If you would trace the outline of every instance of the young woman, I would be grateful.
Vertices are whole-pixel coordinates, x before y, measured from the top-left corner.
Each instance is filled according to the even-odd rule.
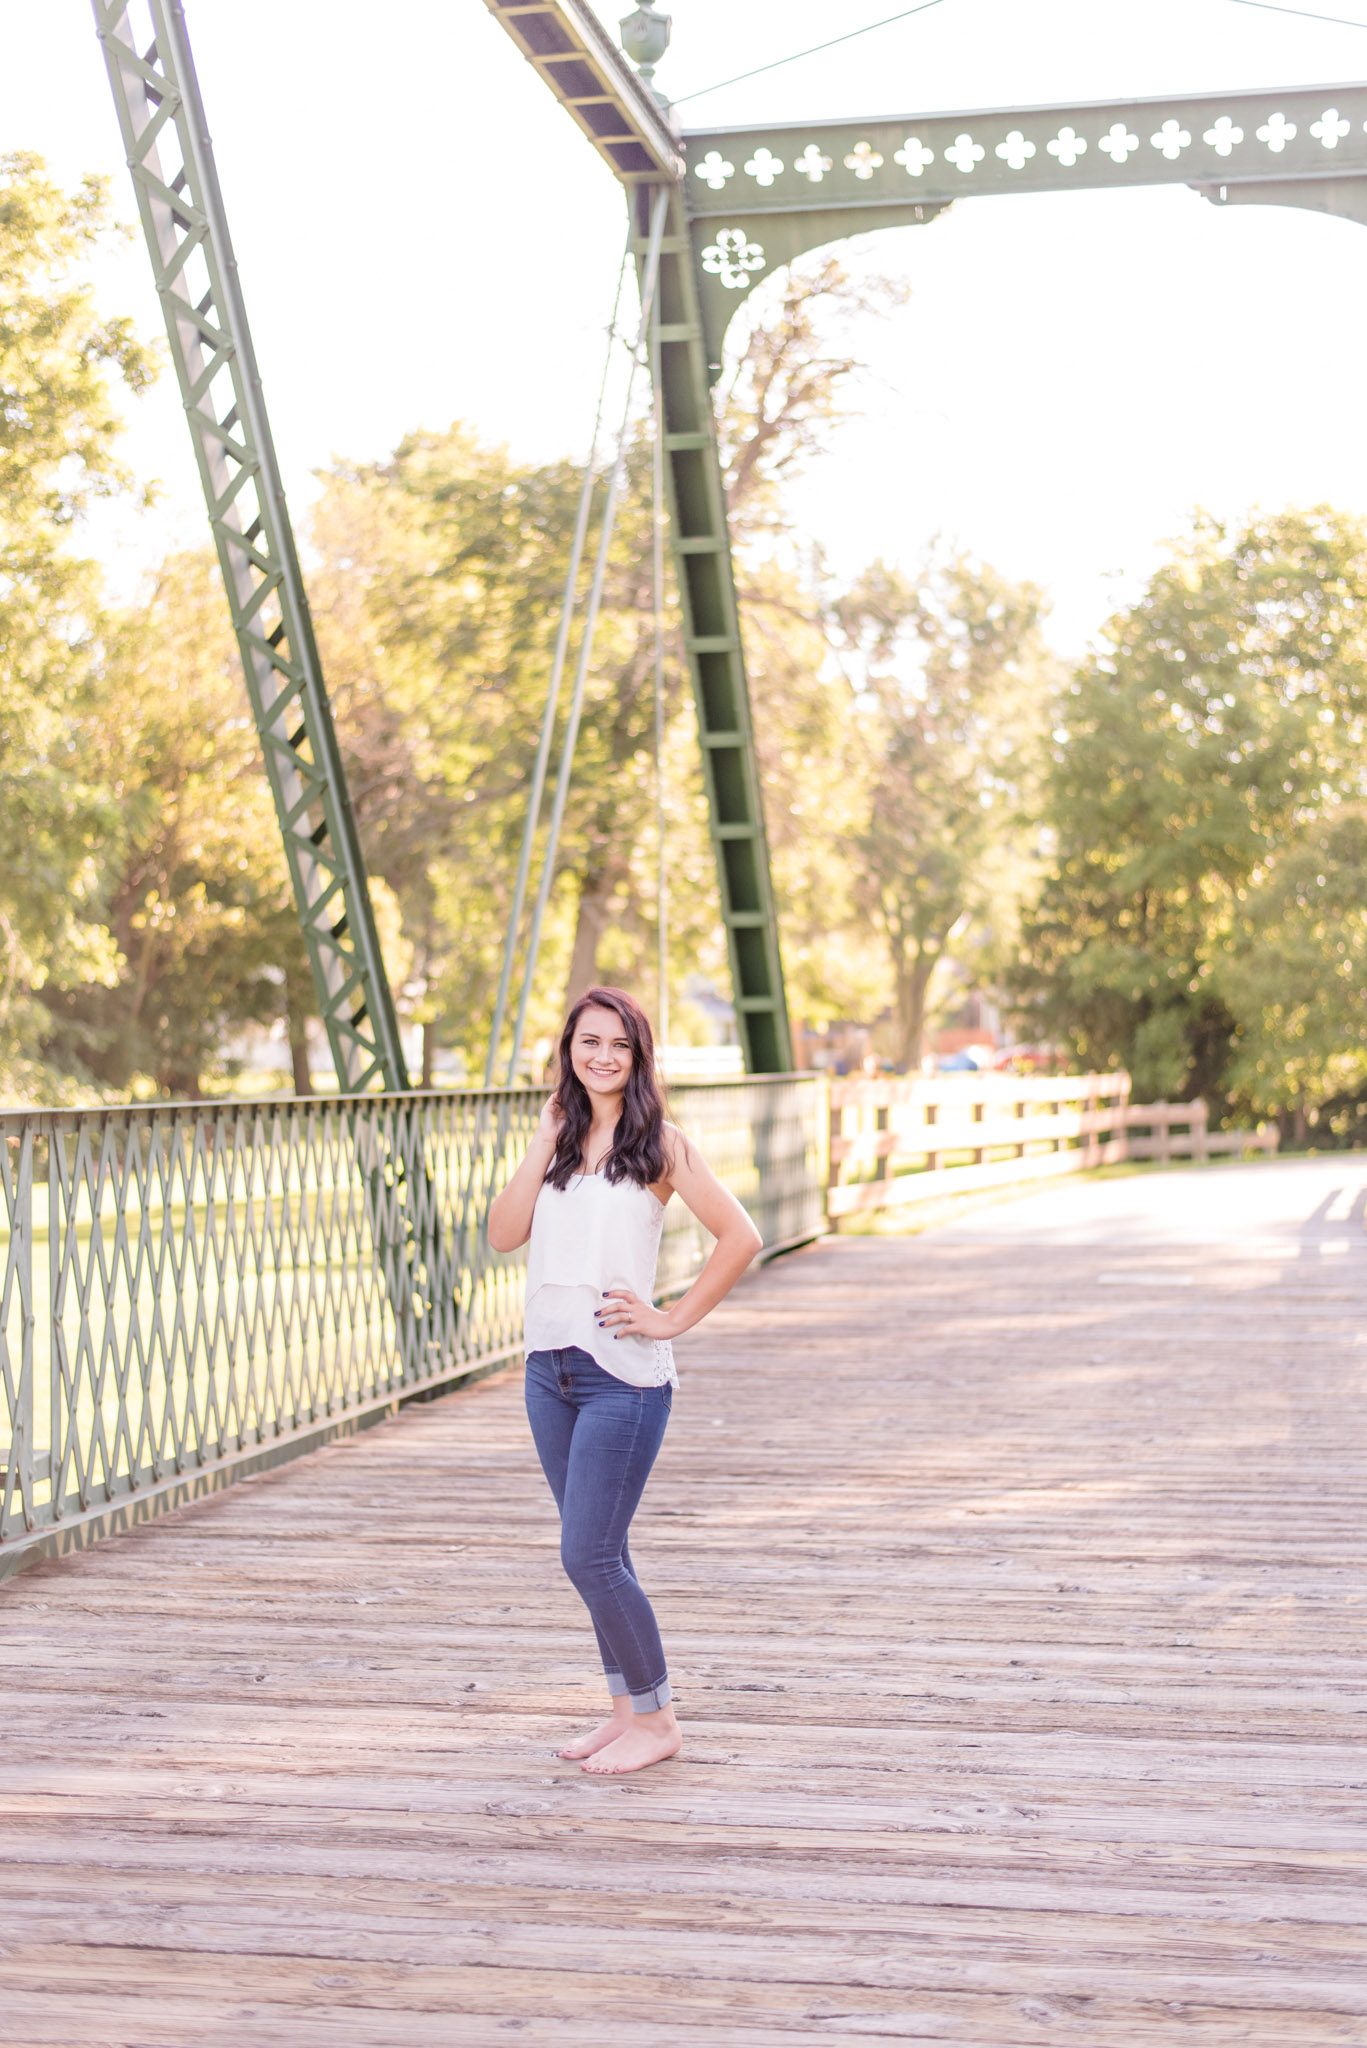
[[[536,1447],[562,1519],[562,1563],[593,1619],[611,1702],[609,1720],[558,1752],[597,1773],[631,1772],[675,1755],[682,1744],[655,1615],[633,1569],[627,1543],[629,1526],[662,1441],[677,1380],[670,1339],[693,1327],[729,1292],[762,1245],[756,1226],[679,1130],[664,1122],[649,1021],[632,996],[596,986],[572,1006],[560,1040],[557,1086],[519,1168],[492,1205],[487,1232],[493,1249],[507,1253],[530,1241],[526,1294],[527,1410]],[[665,1207],[675,1191],[716,1241],[702,1272],[682,1298],[663,1311],[651,1306]]]

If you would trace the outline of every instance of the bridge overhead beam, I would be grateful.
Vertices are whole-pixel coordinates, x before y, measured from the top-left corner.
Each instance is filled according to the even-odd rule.
[[[1367,220],[1367,84],[1333,86],[867,119],[719,128],[687,132],[687,207],[696,250],[709,362],[715,376],[730,319],[751,289],[796,255],[858,233],[932,219],[959,198],[1183,184],[1217,201],[1297,205]]]
[[[584,0],[484,0],[489,9],[604,160],[623,182],[674,180],[682,174],[683,160],[678,138],[656,99],[634,73]]]

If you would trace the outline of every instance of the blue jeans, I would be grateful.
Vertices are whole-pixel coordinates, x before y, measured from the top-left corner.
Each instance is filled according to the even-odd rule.
[[[586,1604],[594,1625],[610,1694],[628,1694],[635,1713],[657,1711],[672,1698],[663,1650],[652,1606],[634,1574],[627,1545],[628,1529],[661,1444],[669,1418],[672,1388],[637,1388],[614,1378],[578,1347],[531,1353],[527,1359],[526,1406],[535,1446],[562,1518],[562,1566]]]

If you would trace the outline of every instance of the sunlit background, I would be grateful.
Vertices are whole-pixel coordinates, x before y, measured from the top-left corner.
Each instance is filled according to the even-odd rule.
[[[1320,500],[1367,512],[1367,392],[1359,363],[1367,310],[1367,232],[1350,223],[1274,207],[1222,212],[1184,188],[964,200],[931,228],[886,231],[846,246],[848,263],[904,273],[914,289],[905,311],[863,334],[862,419],[846,428],[797,499],[799,513],[838,567],[881,553],[914,564],[939,534],[1050,588],[1057,644],[1078,650],[1197,504],[1219,512]],[[292,504],[305,512],[315,469],[335,453],[374,458],[411,427],[463,418],[532,459],[583,450],[624,225],[620,189],[478,0],[415,0],[384,10],[346,0],[188,0],[189,19]],[[694,124],[884,113],[1353,80],[1367,73],[1367,32],[1217,0],[945,0],[913,18],[719,91],[718,82],[896,10],[876,0],[835,8],[823,0],[677,0],[673,46],[658,76]],[[89,169],[109,173],[122,216],[134,214],[91,14],[84,0],[1,0],[0,149],[36,148],[67,181]],[[175,393],[165,380],[132,420],[129,459],[165,487],[154,515],[102,514],[96,542],[125,588],[170,540],[200,539],[203,515]],[[105,263],[104,298],[161,331],[144,250],[135,241]]]

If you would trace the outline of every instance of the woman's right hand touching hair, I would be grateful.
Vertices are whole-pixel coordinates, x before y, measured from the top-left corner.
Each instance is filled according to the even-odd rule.
[[[546,1140],[554,1147],[558,1142],[565,1118],[557,1093],[552,1093],[542,1107],[535,1134],[536,1139]]]
[[[493,1250],[505,1253],[515,1250],[528,1241],[536,1201],[555,1156],[557,1145],[565,1120],[556,1095],[552,1094],[543,1106],[536,1127],[521,1164],[490,1207],[487,1231]]]

